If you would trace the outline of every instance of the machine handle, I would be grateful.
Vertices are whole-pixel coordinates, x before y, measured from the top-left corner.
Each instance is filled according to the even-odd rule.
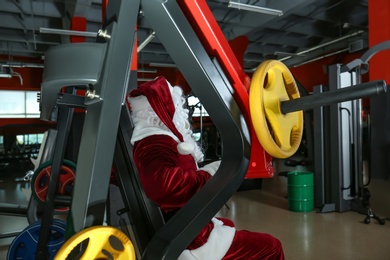
[[[376,95],[378,95],[387,91],[387,86],[385,80],[380,80],[371,82],[364,83],[331,91],[321,93],[290,100],[281,102],[281,110],[283,114],[303,110],[307,110],[322,106],[328,105],[361,98]]]

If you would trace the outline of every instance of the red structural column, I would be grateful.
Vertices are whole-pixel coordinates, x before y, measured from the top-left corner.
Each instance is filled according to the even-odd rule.
[[[85,17],[72,17],[71,24],[71,30],[78,31],[86,31],[87,22]],[[81,42],[85,42],[85,37],[83,36],[70,36],[70,42],[72,43]]]
[[[390,131],[390,125],[388,120],[389,116],[389,112],[388,108],[390,103],[389,95],[382,95],[380,96],[370,98],[369,111],[371,116],[370,125],[371,132],[370,145],[370,165],[369,174],[371,174],[371,179],[387,179],[390,177],[388,169],[389,169],[389,144],[387,137]],[[369,47],[372,47],[382,42],[390,40],[390,0],[369,0],[368,3],[369,10],[368,14],[369,28]],[[390,84],[390,72],[388,68],[390,59],[390,50],[385,50],[374,55],[369,62],[369,80],[385,80],[387,84]]]
[[[108,0],[102,0],[102,19],[103,23],[104,23],[106,12],[107,7],[108,3]]]
[[[368,20],[369,30],[368,28],[369,36],[369,47],[372,47],[377,44],[385,41],[390,40],[390,0],[369,0],[368,5]],[[369,78],[370,81],[377,80],[385,80],[389,85],[390,81],[390,70],[388,69],[390,61],[390,50],[386,50],[378,53],[374,55],[370,61]]]
[[[138,68],[138,50],[137,52],[138,46],[138,38],[136,35],[136,38],[133,49],[133,54],[132,58],[131,71],[135,71],[137,74]],[[137,25],[135,28],[135,31],[137,31]],[[130,27],[129,28],[130,30]]]

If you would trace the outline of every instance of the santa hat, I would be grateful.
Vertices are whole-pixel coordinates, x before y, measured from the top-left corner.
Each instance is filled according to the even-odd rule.
[[[179,132],[174,123],[173,119],[176,111],[171,92],[171,88],[165,78],[160,76],[153,80],[139,85],[137,89],[132,90],[129,95],[130,98],[133,98],[141,96],[145,96],[150,105],[159,118],[176,137],[180,141],[177,147],[179,154],[189,154],[193,152],[194,148],[193,144],[188,143],[184,142],[183,135]]]

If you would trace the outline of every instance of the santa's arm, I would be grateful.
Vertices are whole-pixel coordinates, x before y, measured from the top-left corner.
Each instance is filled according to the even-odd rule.
[[[140,175],[141,180],[146,194],[150,199],[154,201],[162,208],[167,210],[182,207],[196,192],[200,190],[203,186],[212,176],[207,170],[197,170],[195,162],[191,155],[179,155],[176,148],[177,144],[173,139],[166,137],[160,137],[161,138],[149,137],[141,141],[135,145],[134,156]]]
[[[218,169],[221,163],[221,161],[219,160],[208,164],[201,168],[199,169],[207,172],[211,175],[214,176],[214,175]]]

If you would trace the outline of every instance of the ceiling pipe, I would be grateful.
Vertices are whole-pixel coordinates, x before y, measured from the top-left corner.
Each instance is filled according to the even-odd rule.
[[[234,8],[239,10],[243,10],[261,13],[266,14],[275,15],[279,16],[283,15],[283,11],[275,9],[268,8],[254,5],[246,4],[239,2],[229,1],[228,6],[230,8]]]
[[[337,39],[321,44],[309,49],[297,53],[294,55],[303,55],[319,49],[330,45],[344,40],[352,37],[357,36],[365,32],[366,31],[360,30],[356,32],[348,35],[346,35]],[[278,60],[280,61],[283,61],[292,58],[292,56],[287,56],[289,57],[285,57]]]
[[[304,57],[306,55],[302,54],[298,54],[286,52],[279,51],[275,51],[274,54],[275,55],[290,56]]]
[[[310,60],[305,61],[301,63],[293,65],[293,67],[298,67],[302,65],[306,64],[319,60],[323,59],[327,57],[331,56],[344,52],[349,51],[349,48],[344,48],[346,49],[343,49],[330,53],[320,56],[321,57],[314,58]]]
[[[14,72],[13,71],[11,75],[14,76],[18,77],[20,81],[20,84],[23,85],[23,79],[20,73]]]
[[[21,68],[44,68],[44,64],[30,63],[18,62],[8,61],[8,62],[1,64],[1,62],[0,61],[0,65],[4,67]]]
[[[74,36],[92,37],[95,38],[97,37],[98,33],[94,32],[89,32],[72,30],[56,29],[49,28],[45,28],[41,27],[39,30],[40,33],[53,34],[65,35]]]

